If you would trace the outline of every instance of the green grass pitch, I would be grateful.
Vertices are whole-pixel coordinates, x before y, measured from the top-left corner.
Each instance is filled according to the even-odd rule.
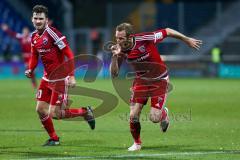
[[[117,107],[111,112],[97,118],[96,121],[96,129],[92,132],[84,121],[54,121],[55,128],[61,139],[61,145],[56,147],[43,147],[41,146],[48,137],[44,130],[42,129],[35,110],[35,92],[27,80],[0,80],[0,159],[102,159],[159,159],[164,160],[171,159],[190,160],[194,159],[198,160],[229,159],[240,159],[240,80],[228,79],[172,79],[171,82],[175,88],[169,93],[167,104],[170,111],[171,125],[168,132],[164,134],[160,132],[159,125],[151,123],[147,118],[150,107],[146,105],[143,111],[141,119],[142,130],[141,135],[143,142],[143,146],[141,151],[131,153],[126,150],[133,142],[130,134],[127,116],[129,111],[128,105],[120,99]],[[98,80],[93,83],[85,83],[79,80],[78,85],[91,87],[110,92],[117,96],[110,80]],[[97,105],[101,102],[97,99],[80,96],[72,96],[74,106]]]

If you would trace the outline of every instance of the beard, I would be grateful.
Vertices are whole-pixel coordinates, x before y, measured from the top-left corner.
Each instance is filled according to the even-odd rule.
[[[46,27],[46,22],[41,25],[36,25],[35,23],[35,28],[38,30],[44,30]]]

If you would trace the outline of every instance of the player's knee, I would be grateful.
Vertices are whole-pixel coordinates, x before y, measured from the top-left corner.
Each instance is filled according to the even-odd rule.
[[[143,106],[140,104],[135,104],[135,106],[131,106],[130,109],[130,121],[133,122],[139,122],[139,119],[141,112]]]
[[[135,116],[134,117],[130,117],[130,122],[134,123],[139,122],[139,117]]]
[[[46,106],[38,105],[36,107],[36,112],[40,115],[47,114],[47,109],[44,107]]]
[[[149,115],[150,122],[151,121],[154,123],[159,123],[160,121],[161,114],[161,110],[153,108],[152,107]]]
[[[151,122],[152,121],[154,123],[159,123],[160,121],[160,116],[159,116],[155,114],[150,114],[149,118]]]
[[[130,122],[134,122],[132,123],[136,122],[139,122],[139,116],[137,114],[131,113],[130,114]]]

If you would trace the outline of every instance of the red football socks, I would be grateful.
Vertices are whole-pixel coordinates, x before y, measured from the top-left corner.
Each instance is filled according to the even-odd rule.
[[[59,139],[56,133],[53,125],[52,118],[48,115],[44,117],[41,117],[41,120],[42,124],[47,132],[48,132],[48,136],[49,135],[51,139],[56,140],[58,140]]]
[[[164,120],[166,118],[167,114],[166,110],[163,108],[162,110],[162,114],[160,118],[160,121]]]
[[[140,134],[141,128],[140,122],[131,122],[130,120],[130,130],[135,143],[140,144],[141,144]]]
[[[83,107],[82,108],[74,109],[66,109],[61,111],[62,115],[61,113],[61,119],[68,118],[72,118],[81,116],[85,116],[87,112],[87,109]]]

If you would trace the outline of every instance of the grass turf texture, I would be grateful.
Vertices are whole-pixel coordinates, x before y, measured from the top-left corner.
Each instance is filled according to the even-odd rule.
[[[0,159],[48,159],[52,158],[61,159],[163,159],[188,159],[240,159],[240,128],[239,124],[240,120],[239,115],[240,109],[239,105],[240,91],[239,80],[225,79],[172,79],[171,82],[175,88],[169,93],[167,105],[170,111],[171,123],[169,131],[165,134],[161,133],[158,124],[151,123],[147,118],[150,107],[146,105],[143,111],[141,119],[142,130],[141,135],[143,142],[142,150],[138,152],[130,153],[126,149],[133,143],[129,129],[128,120],[127,120],[129,109],[127,104],[120,100],[117,107],[113,111],[102,116],[96,119],[96,129],[92,132],[84,121],[54,121],[55,128],[61,139],[61,146],[53,147],[44,147],[40,146],[49,138],[41,126],[35,111],[35,93],[27,80],[0,80]],[[110,80],[98,80],[93,83],[85,83],[79,80],[78,85],[91,87],[110,92],[117,95],[112,86]],[[80,96],[72,96],[73,106],[97,105],[101,102],[93,98],[89,98]]]

